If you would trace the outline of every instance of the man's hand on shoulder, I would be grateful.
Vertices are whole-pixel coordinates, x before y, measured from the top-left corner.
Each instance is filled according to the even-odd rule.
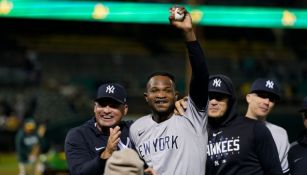
[[[185,97],[175,102],[175,107],[174,112],[176,115],[180,115],[183,116],[185,111],[186,111],[187,107],[187,102],[188,98],[186,95]]]

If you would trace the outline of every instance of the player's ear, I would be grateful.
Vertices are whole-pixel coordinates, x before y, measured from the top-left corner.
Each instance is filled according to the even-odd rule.
[[[147,103],[148,101],[148,95],[145,91],[144,96],[145,99]]]
[[[124,116],[127,115],[128,111],[128,105],[126,103],[124,106]]]
[[[247,94],[246,97],[247,104],[248,103],[250,103],[251,99],[251,94]]]
[[[97,109],[97,104],[98,106],[97,102],[94,102],[94,108],[93,109],[94,113],[95,113]]]

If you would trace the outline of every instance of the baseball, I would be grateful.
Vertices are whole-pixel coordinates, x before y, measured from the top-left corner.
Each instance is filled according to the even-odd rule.
[[[176,8],[174,12],[175,14],[174,19],[177,21],[182,21],[184,18],[185,14],[183,14],[185,13],[181,14],[178,12],[179,8]]]

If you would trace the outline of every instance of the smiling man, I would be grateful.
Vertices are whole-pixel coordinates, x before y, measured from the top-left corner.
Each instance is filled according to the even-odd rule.
[[[273,80],[263,78],[259,78],[253,82],[250,93],[246,95],[246,100],[248,104],[248,108],[247,110],[246,117],[257,120],[263,121],[266,126],[270,131],[276,144],[282,169],[284,174],[290,173],[289,172],[288,157],[288,153],[290,146],[287,133],[285,129],[279,126],[273,124],[267,121],[266,122],[267,117],[272,110],[276,103],[280,98],[280,91],[277,83]]]
[[[207,133],[206,129],[207,123],[208,79],[209,77],[205,58],[200,45],[196,39],[192,26],[192,20],[190,14],[186,12],[184,8],[180,9],[180,13],[185,13],[184,20],[175,20],[173,14],[177,8],[170,8],[170,20],[171,24],[182,31],[185,37],[187,50],[189,54],[189,58],[192,70],[192,74],[189,91],[188,102],[188,107],[183,117],[174,115],[174,107],[178,95],[176,89],[174,76],[168,73],[162,72],[156,72],[149,76],[144,97],[151,111],[151,113],[136,120],[130,129],[130,137],[135,146],[138,153],[145,161],[152,168],[160,175],[205,175],[205,165],[206,159],[205,155],[207,142]]]
[[[244,117],[238,115],[236,109],[237,99],[234,86],[232,80],[224,75],[218,74],[210,76],[209,81],[208,127],[208,139],[206,174],[209,175],[233,175],[240,174],[249,175],[254,174],[261,175],[265,174],[276,175],[281,175],[281,170],[276,147],[269,130],[260,122]]]
[[[127,97],[125,89],[122,85],[114,83],[107,83],[100,86],[98,90],[97,97],[94,101],[95,103],[94,109],[95,117],[86,122],[82,125],[72,129],[68,133],[65,140],[65,151],[68,163],[70,174],[75,175],[81,174],[96,175],[103,175],[106,161],[112,154],[115,151],[122,148],[129,147],[129,128],[133,121],[122,121],[122,118],[128,113],[128,107],[126,99]]]
[[[207,155],[206,171],[206,175],[262,175],[266,174],[275,175],[281,175],[282,173],[276,147],[270,131],[264,126],[262,122],[238,115],[236,108],[237,99],[234,86],[232,80],[228,77],[221,74],[211,75],[209,79],[209,86],[208,123],[208,142]],[[183,99],[175,103],[176,109],[181,115],[185,114],[183,112],[187,107],[186,101]]]

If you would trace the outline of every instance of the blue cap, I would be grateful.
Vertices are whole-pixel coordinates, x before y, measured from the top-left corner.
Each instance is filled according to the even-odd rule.
[[[302,107],[299,111],[300,112],[302,112],[307,111],[307,97],[304,97]]]
[[[215,75],[213,75],[209,77],[209,81],[208,90],[210,92],[215,92],[224,94],[232,96],[232,90],[233,92],[232,85],[232,81],[227,76],[219,74]],[[231,83],[231,85],[228,84]]]
[[[106,83],[101,85],[98,90],[97,97],[95,100],[95,101],[99,101],[105,98],[110,98],[120,103],[126,103],[127,95],[125,88],[121,85],[116,83]]]
[[[251,87],[251,89],[250,93],[255,93],[260,91],[263,92],[269,93],[275,96],[277,98],[275,99],[280,99],[280,89],[276,81],[270,79],[260,78],[254,81]]]

